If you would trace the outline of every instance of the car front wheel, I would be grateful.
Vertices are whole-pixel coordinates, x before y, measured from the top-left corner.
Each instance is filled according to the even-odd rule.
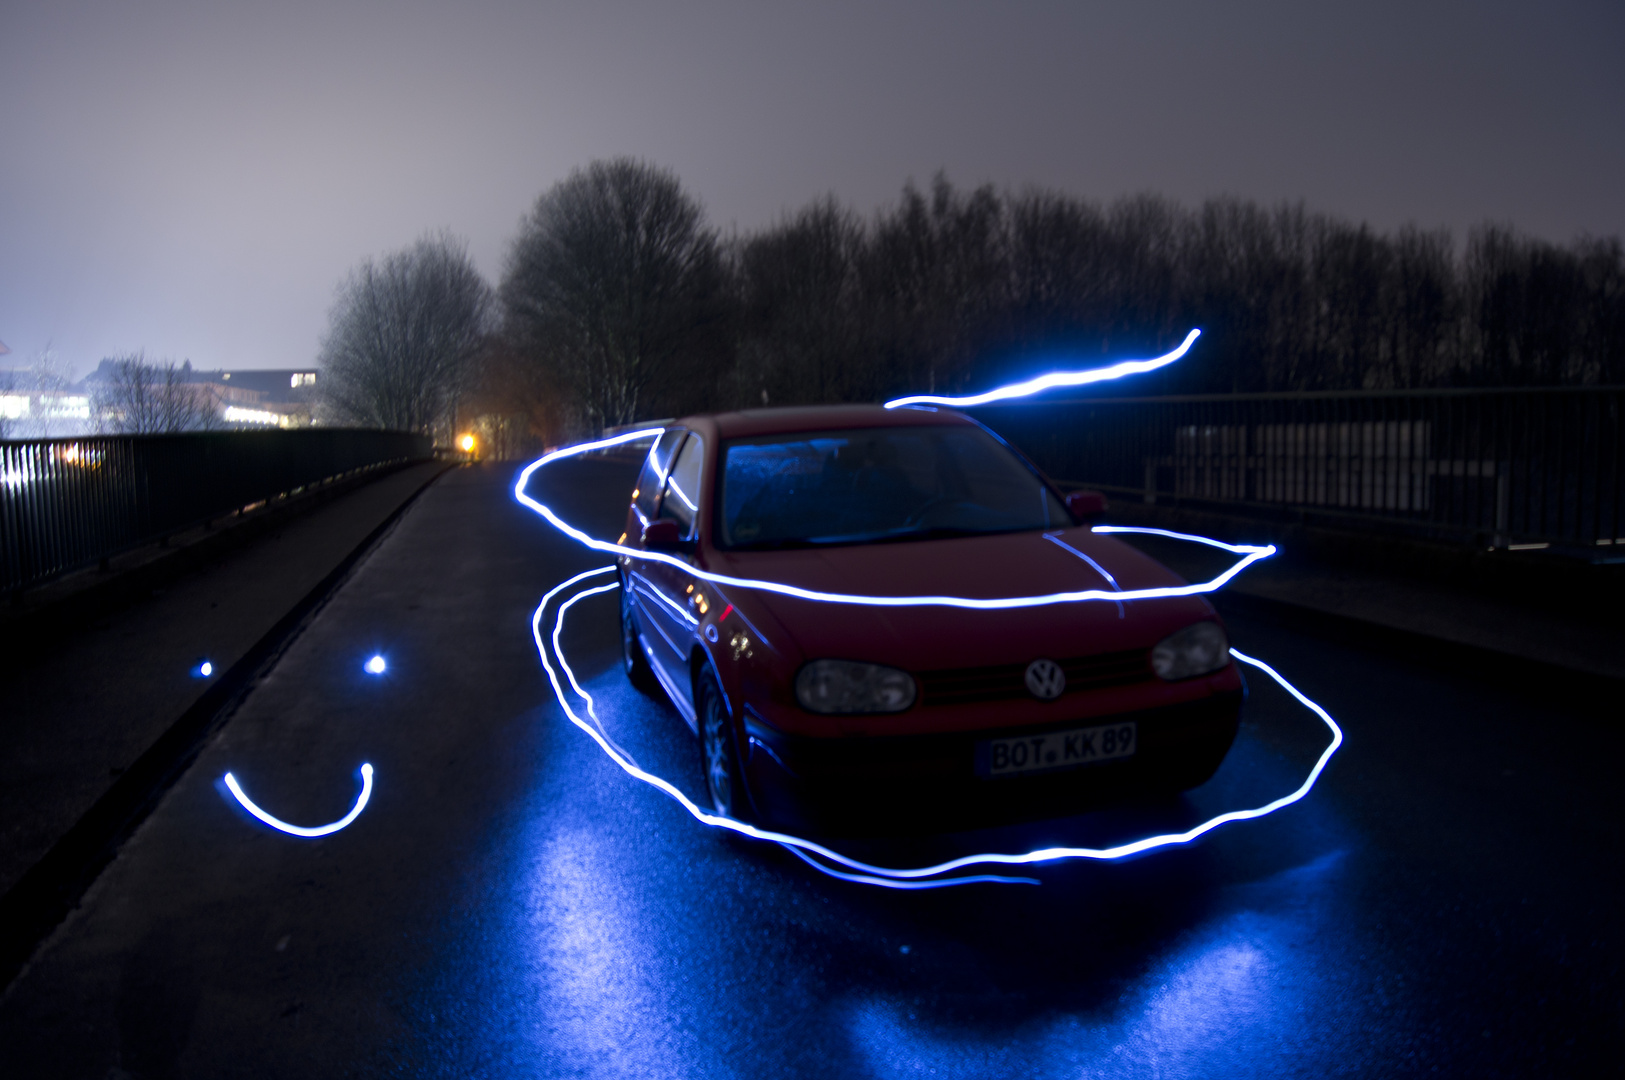
[[[713,676],[707,672],[700,681],[698,700],[699,725],[707,790],[714,810],[719,815],[742,821],[748,819],[749,800],[743,786],[736,745],[729,716],[720,691]]]

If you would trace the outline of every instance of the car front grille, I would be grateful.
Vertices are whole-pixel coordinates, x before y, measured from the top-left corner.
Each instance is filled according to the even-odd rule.
[[[921,690],[921,703],[926,706],[971,704],[1030,697],[1025,681],[1026,663],[951,669],[914,673]],[[1148,648],[1058,660],[1066,676],[1065,694],[1144,681],[1152,677]]]

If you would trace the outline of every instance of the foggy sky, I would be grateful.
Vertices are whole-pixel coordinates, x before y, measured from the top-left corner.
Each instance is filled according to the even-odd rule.
[[[1191,204],[1211,195],[1294,201],[1387,230],[1409,222],[1457,232],[1489,218],[1553,240],[1625,231],[1625,6],[1615,2],[1353,3],[1336,12],[1314,3],[994,3],[906,2],[555,4],[478,0],[452,5],[337,0],[0,3],[0,338],[14,350],[0,366],[22,366],[48,342],[81,375],[102,357],[135,349],[209,368],[301,366],[313,361],[336,285],[352,266],[442,227],[462,236],[493,284],[518,220],[545,188],[594,158],[628,153],[674,169],[723,229],[753,229],[829,191],[867,214],[942,168],[957,185],[1052,186],[1101,200],[1149,188]]]

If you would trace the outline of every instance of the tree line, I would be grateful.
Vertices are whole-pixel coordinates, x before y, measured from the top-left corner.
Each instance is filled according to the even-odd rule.
[[[414,395],[444,413],[459,399],[529,415],[536,436],[549,440],[697,409],[879,400],[905,392],[973,392],[1051,369],[1157,355],[1200,326],[1204,337],[1187,359],[1114,392],[1154,394],[1625,383],[1625,254],[1618,236],[1552,244],[1501,225],[1480,225],[1459,249],[1451,232],[1407,227],[1388,234],[1292,203],[1271,207],[1236,198],[1211,199],[1193,208],[1147,193],[1103,203],[1052,190],[957,189],[941,174],[925,189],[907,183],[896,202],[867,219],[830,195],[760,230],[724,237],[671,171],[625,158],[591,163],[544,192],[522,221],[495,289],[481,282],[462,244],[441,234],[356,272],[341,290],[321,357],[335,415],[359,422],[422,428],[424,407],[396,404]]]

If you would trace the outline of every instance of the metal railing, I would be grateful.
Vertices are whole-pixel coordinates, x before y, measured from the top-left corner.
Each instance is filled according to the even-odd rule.
[[[253,431],[92,437],[0,442],[0,590],[14,591],[268,500],[366,468],[431,456],[429,438],[401,432],[317,428],[286,431]]]
[[[1015,402],[972,410],[978,418],[1019,446],[1050,474],[1147,503],[1174,503],[1489,547],[1543,546],[1625,547],[1625,448],[1621,428],[1625,386],[1547,389],[1265,394]]]

